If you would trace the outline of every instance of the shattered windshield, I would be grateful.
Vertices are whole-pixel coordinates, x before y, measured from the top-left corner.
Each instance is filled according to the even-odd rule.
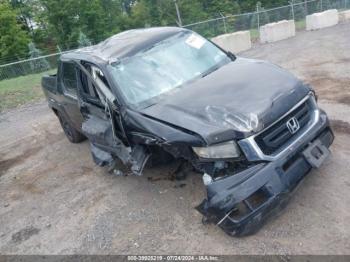
[[[154,99],[173,90],[198,77],[204,77],[222,65],[228,63],[230,60],[224,52],[202,37],[192,32],[181,32],[154,45],[149,48],[138,53],[134,56],[127,58],[112,64],[111,69],[111,74],[117,83],[122,94],[129,104],[137,105],[141,103],[146,105],[154,102]]]

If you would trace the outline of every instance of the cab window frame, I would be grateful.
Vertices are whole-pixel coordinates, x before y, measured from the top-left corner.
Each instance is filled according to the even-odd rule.
[[[61,61],[60,66],[60,70],[61,82],[62,90],[65,95],[70,97],[76,100],[78,99],[78,83],[79,79],[78,78],[78,74],[77,67],[73,61],[69,61],[63,60],[65,61]],[[67,65],[71,65],[74,67],[75,79],[75,87],[73,88],[67,87],[67,83],[65,81],[65,66]],[[72,79],[69,80],[72,81]]]
[[[102,108],[104,108],[104,107],[103,103],[95,86],[95,84],[81,69],[77,68],[78,82],[78,84],[81,88],[80,89],[80,94],[85,101],[95,106]],[[96,68],[97,69],[101,72],[102,72],[103,76],[107,82],[107,88],[110,89],[110,86],[107,79],[106,79],[104,74],[100,67],[90,62],[81,60],[83,61],[80,62],[83,67],[92,75],[92,67]],[[85,83],[83,83],[82,78],[82,77],[86,77]],[[88,84],[87,88],[89,89],[87,91],[83,85]],[[94,94],[92,97],[91,93],[91,90],[93,90]],[[103,80],[100,77],[101,81]]]

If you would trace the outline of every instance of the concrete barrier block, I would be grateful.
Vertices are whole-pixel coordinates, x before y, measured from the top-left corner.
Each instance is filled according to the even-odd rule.
[[[316,13],[306,16],[306,30],[315,30],[336,25],[339,21],[339,17],[338,12],[336,9],[332,9],[320,13]]]
[[[260,32],[260,42],[263,43],[268,43],[278,41],[289,38],[295,36],[295,24],[294,20],[283,20],[278,22],[272,23],[270,23],[260,27],[259,34]]]
[[[250,32],[248,31],[239,31],[234,33],[228,34],[220,35],[211,39],[211,40],[225,50],[233,53],[237,53],[250,49],[252,45],[251,46],[251,41]]]
[[[339,15],[339,21],[342,22],[350,21],[350,10],[345,10],[347,11],[342,11],[338,13]]]
[[[210,40],[225,50],[228,50],[229,46],[227,39],[227,35],[229,34],[223,34],[225,35],[220,35],[213,38]]]

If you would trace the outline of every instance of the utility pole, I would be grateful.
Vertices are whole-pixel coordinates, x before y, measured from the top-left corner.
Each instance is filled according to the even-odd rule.
[[[256,5],[256,11],[257,17],[258,31],[260,30],[260,21],[259,6],[259,1]]]
[[[220,11],[219,13],[222,18],[224,27],[225,34],[227,34],[226,19],[226,18]]]
[[[295,20],[294,7],[294,1],[292,0],[289,2],[291,6],[292,15],[292,19]]]
[[[308,15],[308,9],[307,0],[304,0],[305,8],[305,14]]]
[[[174,0],[176,10],[178,21],[179,26],[182,27],[182,22],[180,13],[179,8],[177,2],[177,0]]]

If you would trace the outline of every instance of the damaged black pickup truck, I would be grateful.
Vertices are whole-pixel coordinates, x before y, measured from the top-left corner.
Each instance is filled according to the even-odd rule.
[[[194,32],[180,28],[163,27],[127,31],[114,36],[97,45],[63,54],[60,59],[57,75],[43,77],[42,85],[50,107],[58,117],[66,135],[71,142],[75,143],[87,138],[90,142],[93,159],[99,166],[113,166],[116,161],[122,161],[133,174],[140,175],[149,159],[181,159],[203,175],[203,182],[207,191],[207,197],[197,208],[204,216],[204,222],[218,224],[227,234],[239,236],[255,233],[269,216],[284,206],[294,188],[313,167],[318,167],[330,153],[328,149],[334,139],[327,116],[317,105],[313,89],[279,67],[263,61],[241,58],[223,50]]]

